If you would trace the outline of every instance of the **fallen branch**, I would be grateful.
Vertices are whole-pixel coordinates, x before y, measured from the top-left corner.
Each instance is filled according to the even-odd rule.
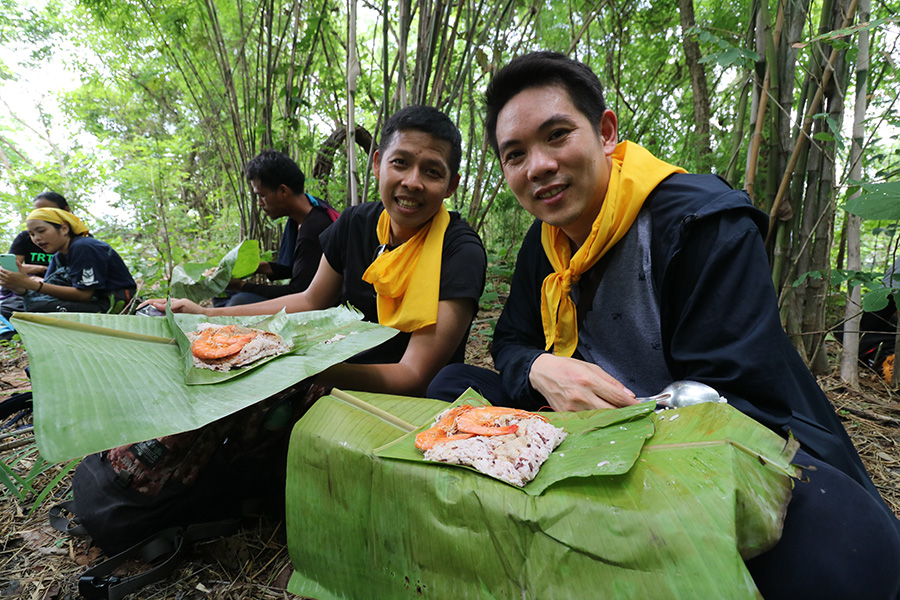
[[[871,411],[854,408],[848,406],[844,406],[839,409],[860,417],[900,427],[900,419],[896,419],[892,417],[881,415]]]

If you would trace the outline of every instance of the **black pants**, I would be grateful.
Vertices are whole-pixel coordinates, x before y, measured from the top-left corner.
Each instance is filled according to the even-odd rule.
[[[786,516],[782,537],[773,549],[745,563],[765,600],[830,600],[891,600],[900,596],[900,523],[883,502],[869,494],[864,487],[847,475],[801,450],[794,460],[795,464],[806,467],[803,471],[803,481],[796,482]],[[428,387],[427,397],[453,402],[470,386],[495,405],[515,406],[503,387],[501,377],[496,373],[470,365],[454,364],[443,369]]]

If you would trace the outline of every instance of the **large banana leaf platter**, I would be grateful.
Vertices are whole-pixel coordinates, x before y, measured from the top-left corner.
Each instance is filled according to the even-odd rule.
[[[538,478],[521,490],[466,468],[380,454],[402,453],[411,431],[427,425],[448,405],[439,401],[354,392],[348,396],[338,391],[316,403],[293,429],[288,459],[286,509],[288,544],[294,570],[288,591],[320,600],[344,598],[512,598],[532,599],[637,598],[760,598],[743,561],[770,548],[778,540],[796,472],[790,463],[798,444],[786,441],[726,404],[706,404],[642,416],[633,409],[546,414],[555,425],[569,428],[569,438],[554,452],[566,456],[543,467],[557,472],[538,494],[528,489]],[[654,432],[629,450],[619,450],[623,426],[644,423]],[[607,473],[596,467],[606,460],[622,465]],[[579,452],[568,452],[565,446],[571,439],[582,444]],[[478,402],[471,390],[462,399]]]
[[[174,267],[170,282],[172,297],[185,298],[196,302],[221,295],[232,278],[241,278],[253,274],[259,266],[259,243],[255,240],[246,240],[229,251],[219,262],[188,263]]]
[[[76,313],[14,313],[13,320],[28,353],[34,398],[36,440],[43,457],[50,461],[61,461],[122,445],[195,429],[245,408],[380,343],[396,334],[395,330],[361,320],[361,314],[349,308],[341,307],[286,316],[302,333],[302,347],[291,353],[282,355],[242,375],[209,385],[187,385],[184,353],[175,342],[176,333],[166,318],[138,316]],[[197,316],[175,315],[182,328],[193,324]],[[222,318],[250,326],[261,317]]]

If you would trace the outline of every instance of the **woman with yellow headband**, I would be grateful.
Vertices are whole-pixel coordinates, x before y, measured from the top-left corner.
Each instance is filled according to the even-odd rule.
[[[134,296],[135,282],[120,256],[107,244],[88,235],[88,229],[80,219],[71,213],[57,208],[38,208],[28,215],[26,226],[32,241],[46,253],[53,255],[43,281],[33,279],[25,273],[0,269],[0,285],[22,295],[27,312],[106,312],[119,300],[127,302]]]

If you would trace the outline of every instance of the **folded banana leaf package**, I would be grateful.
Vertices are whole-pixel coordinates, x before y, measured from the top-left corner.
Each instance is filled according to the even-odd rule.
[[[798,447],[794,440],[786,441],[726,404],[706,404],[656,413],[644,406],[576,413],[541,413],[569,433],[531,482],[520,489],[465,467],[429,462],[415,453],[412,438],[449,405],[439,401],[354,392],[349,396],[338,391],[316,403],[293,429],[288,458],[286,509],[288,545],[294,569],[288,591],[320,600],[344,598],[703,598],[760,598],[743,560],[761,553],[778,541],[796,470],[790,463]],[[471,389],[455,403],[485,404]]]
[[[232,278],[242,278],[254,273],[259,265],[260,254],[258,240],[245,240],[231,250],[217,263],[188,263],[174,267],[170,283],[173,297],[186,298],[197,302],[221,295]]]
[[[166,318],[80,313],[14,313],[13,320],[28,353],[34,398],[35,432],[41,454],[47,460],[57,462],[135,442],[192,430],[248,407],[394,336],[396,330],[360,320],[363,316],[353,309],[339,307],[328,310],[277,316],[263,321],[265,328],[288,332],[296,345],[290,352],[262,362],[254,368],[227,373],[190,369],[185,357],[190,348],[178,345],[175,340],[204,320],[259,326],[261,317],[208,319],[194,315],[175,315],[171,323]]]

